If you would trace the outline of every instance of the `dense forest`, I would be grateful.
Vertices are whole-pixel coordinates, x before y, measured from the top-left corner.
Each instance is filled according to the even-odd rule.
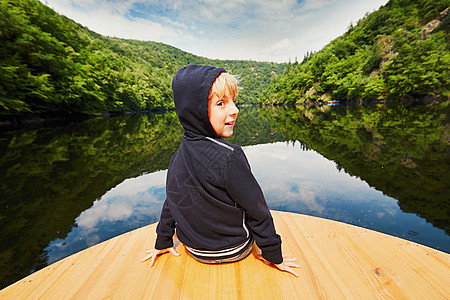
[[[17,114],[29,112],[59,112],[97,114],[107,111],[147,110],[173,107],[171,85],[171,81],[177,69],[191,63],[224,66],[229,72],[240,76],[242,89],[238,100],[241,104],[256,103],[259,95],[277,74],[281,74],[285,68],[283,64],[249,61],[213,60],[191,54],[161,43],[121,39],[102,36],[57,13],[37,0],[0,0],[0,114]]]
[[[426,96],[449,97],[450,76],[449,72],[450,58],[449,40],[450,0],[391,0],[377,11],[367,14],[354,26],[350,24],[348,31],[315,53],[307,53],[301,62],[285,64],[249,61],[213,60],[191,54],[165,44],[107,37],[96,33],[64,16],[58,14],[37,0],[0,0],[0,115],[51,112],[58,112],[92,114],[172,108],[171,80],[177,69],[191,63],[223,66],[233,74],[240,75],[242,88],[238,101],[242,104],[264,103],[269,104],[298,103],[333,99],[346,100],[415,98]]]
[[[261,102],[268,104],[297,103],[331,99],[336,100],[393,99],[416,98],[427,96],[449,97],[450,79],[449,69],[450,63],[449,30],[450,13],[449,8],[450,0],[390,0],[387,4],[358,21],[354,27],[351,23],[347,32],[331,42],[318,52],[305,55],[302,62],[289,63],[283,75],[276,78],[261,98]]]

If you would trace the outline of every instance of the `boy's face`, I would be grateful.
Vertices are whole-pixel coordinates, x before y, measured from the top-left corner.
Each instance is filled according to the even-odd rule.
[[[231,95],[228,86],[226,86],[225,94],[220,100],[215,93],[210,99],[208,105],[208,110],[209,120],[212,126],[216,133],[220,137],[228,137],[232,136],[233,132],[233,128],[239,111],[236,105],[235,99]]]

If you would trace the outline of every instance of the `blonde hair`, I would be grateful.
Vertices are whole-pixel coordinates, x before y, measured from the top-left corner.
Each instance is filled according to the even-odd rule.
[[[229,90],[231,95],[235,100],[238,95],[239,90],[238,85],[238,77],[225,72],[223,72],[217,77],[212,86],[209,95],[208,99],[210,100],[214,94],[220,99],[224,96],[227,87]]]

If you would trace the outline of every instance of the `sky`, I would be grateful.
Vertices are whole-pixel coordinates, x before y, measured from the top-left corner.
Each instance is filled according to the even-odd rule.
[[[301,61],[308,51],[318,51],[331,41],[346,32],[350,24],[354,25],[367,13],[373,12],[389,0],[200,0],[196,1],[192,0],[39,0],[59,13],[102,35],[122,38],[161,42],[193,54],[213,59],[237,59],[278,62]]]

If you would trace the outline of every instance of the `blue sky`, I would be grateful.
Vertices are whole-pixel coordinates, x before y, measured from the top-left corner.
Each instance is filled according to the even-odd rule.
[[[247,59],[280,62],[294,61],[297,56],[300,61],[307,51],[318,51],[335,38],[343,34],[351,23],[354,24],[367,13],[376,10],[387,2],[387,0],[255,0],[202,0],[196,1],[188,0],[42,0],[40,1],[57,11],[96,32],[107,36],[161,42],[191,53],[209,58],[228,59]]]

